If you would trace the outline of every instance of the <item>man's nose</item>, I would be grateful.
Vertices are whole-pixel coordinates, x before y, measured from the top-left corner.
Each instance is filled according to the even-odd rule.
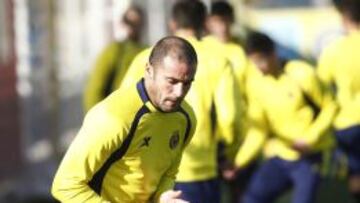
[[[178,98],[183,97],[183,96],[185,92],[184,85],[181,83],[179,83],[175,85],[174,90],[174,96],[176,96]]]

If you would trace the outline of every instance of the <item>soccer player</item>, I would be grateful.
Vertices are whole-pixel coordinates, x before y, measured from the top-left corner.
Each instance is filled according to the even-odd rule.
[[[250,73],[250,69],[256,70],[254,64],[249,61],[243,48],[240,44],[238,39],[234,38],[231,33],[231,28],[234,23],[234,12],[232,7],[227,1],[216,1],[211,4],[210,14],[207,16],[206,27],[209,34],[208,36],[204,37],[203,41],[210,43],[217,43],[220,48],[219,52],[223,53],[230,63],[238,82],[240,92],[243,98],[236,103],[244,110],[246,110],[247,102],[245,89],[246,85],[246,76]],[[244,190],[256,166],[256,162],[253,161],[251,165],[237,173],[237,177],[231,177],[231,179],[224,182],[226,184],[230,186],[231,198],[234,202],[237,199],[241,199]],[[226,152],[220,152],[220,168],[223,172],[223,177],[227,180],[227,167],[233,160],[234,152],[239,148],[238,143]],[[240,136],[245,134],[246,128],[246,123],[244,123],[241,130],[242,132]],[[241,120],[246,122],[246,118]],[[240,140],[243,138],[237,138]]]
[[[197,54],[191,45],[183,39],[176,37],[165,37],[154,46],[145,69],[145,76],[128,89],[117,90],[90,110],[85,117],[84,122],[78,134],[72,143],[60,165],[53,182],[52,193],[56,199],[62,202],[109,202],[116,203],[136,202],[185,203],[178,197],[182,192],[172,190],[184,148],[190,142],[196,126],[194,114],[191,108],[183,99],[192,85],[197,65]]]
[[[359,55],[360,51],[360,1],[356,0],[336,0],[336,5],[341,14],[347,35],[325,48],[319,60],[317,72],[321,80],[327,85],[335,88],[336,100],[339,106],[339,112],[336,117],[334,123],[338,147],[342,151],[348,156],[349,172],[349,189],[358,202],[360,202],[360,115],[360,59]]]
[[[256,32],[249,35],[246,44],[246,50],[250,58],[256,65],[262,74],[248,78],[249,82],[248,88],[249,106],[248,112],[249,116],[249,127],[245,140],[240,148],[235,160],[237,167],[242,168],[248,164],[259,152],[263,148],[266,159],[252,177],[245,193],[243,203],[270,203],[275,201],[277,197],[289,188],[293,188],[292,203],[313,203],[320,178],[321,153],[330,149],[334,142],[333,137],[326,133],[330,126],[337,109],[329,92],[321,86],[312,67],[303,61],[290,61],[282,64],[276,54],[273,41],[266,35]]]
[[[179,172],[177,176],[175,188],[182,191],[181,197],[185,200],[196,203],[204,202],[213,203],[220,202],[220,191],[218,179],[216,155],[218,139],[215,132],[217,130],[226,143],[232,143],[239,133],[236,127],[237,117],[239,112],[235,103],[238,92],[236,84],[236,80],[231,67],[223,54],[218,52],[218,48],[203,42],[200,38],[204,30],[204,25],[206,14],[205,6],[202,2],[191,0],[183,0],[175,3],[172,9],[172,17],[169,23],[170,29],[175,35],[186,39],[193,45],[198,55],[199,62],[196,76],[192,88],[189,93],[185,98],[194,109],[198,124],[193,138],[189,145],[184,151],[184,155],[179,168]],[[137,80],[139,76],[144,70],[141,68],[150,50],[146,50],[138,55],[130,67],[128,73],[125,77],[123,85],[130,85]]]
[[[135,6],[132,6],[127,9],[121,20],[121,25],[125,28],[126,38],[121,41],[116,41],[112,42],[101,52],[96,61],[95,65],[91,71],[85,88],[83,102],[85,112],[86,112],[97,103],[101,101],[113,91],[117,89],[121,83],[123,78],[127,71],[130,64],[133,59],[144,47],[140,42],[140,35],[143,25],[143,13],[141,9]]]
[[[229,3],[222,1],[218,1],[211,4],[211,11],[207,18],[206,23],[206,27],[209,34],[203,40],[210,43],[216,41],[220,42],[221,51],[230,62],[240,86],[242,91],[245,86],[245,75],[246,69],[248,65],[248,60],[245,52],[237,40],[231,34],[231,27],[234,22],[234,14],[233,9]]]

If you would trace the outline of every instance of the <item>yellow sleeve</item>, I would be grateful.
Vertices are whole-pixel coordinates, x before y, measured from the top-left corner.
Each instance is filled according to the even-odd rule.
[[[242,124],[241,119],[241,96],[238,84],[233,72],[231,66],[226,66],[220,74],[220,77],[215,90],[214,97],[214,102],[216,111],[218,132],[221,137],[219,138],[222,140],[228,145],[232,145],[236,143],[240,134],[240,129],[239,125]]]
[[[305,133],[305,140],[311,145],[315,145],[321,140],[323,136],[329,136],[325,132],[330,129],[334,118],[337,111],[337,106],[334,100],[329,88],[322,85],[318,79],[314,74],[312,80],[312,87],[309,92],[309,96],[313,98],[313,99],[320,107],[320,112],[309,128]]]
[[[299,71],[293,71],[293,77],[298,83],[301,87],[303,94],[306,94],[320,109],[319,113],[308,129],[305,133],[304,139],[311,145],[317,144],[318,141],[321,140],[322,136],[327,136],[326,131],[330,128],[336,112],[337,110],[337,106],[333,99],[329,89],[321,84],[314,70],[310,65],[304,64],[298,64],[303,67],[296,69]]]
[[[326,49],[325,49],[323,53],[320,57],[318,63],[317,69],[317,74],[320,79],[325,85],[329,86],[332,82],[334,80],[332,70],[332,68],[336,62],[336,57],[332,55],[330,47]]]
[[[165,192],[174,188],[175,183],[176,175],[178,172],[178,170],[180,163],[182,155],[182,151],[177,157],[177,158],[174,162],[171,167],[162,178],[160,183],[154,196],[155,202],[159,202],[159,201],[161,194]]]
[[[103,94],[108,77],[116,66],[117,58],[120,51],[119,49],[120,47],[118,43],[112,43],[104,49],[98,57],[96,61],[95,65],[91,71],[84,91],[83,99],[83,103],[85,112],[86,112],[92,107],[104,98]]]
[[[269,130],[268,124],[265,113],[259,101],[255,97],[251,97],[249,102],[248,113],[248,123],[249,127],[248,128],[247,133],[242,144],[239,149],[237,154],[235,158],[235,166],[242,168],[246,166],[257,156],[265,142],[266,141]]]
[[[171,167],[162,178],[156,192],[154,196],[155,202],[159,202],[159,199],[162,193],[163,193],[174,188],[176,176],[178,172],[179,165],[180,165],[183,152],[187,146],[190,142],[194,134],[196,127],[196,119],[194,114],[192,110],[189,110],[192,112],[190,113],[191,129],[189,135],[189,136],[184,144],[182,151],[178,155]],[[190,108],[192,107],[187,107]]]
[[[72,203],[84,202],[95,203],[109,202],[107,200],[97,194],[89,187],[88,183],[111,154],[122,142],[127,134],[124,127],[120,128],[121,124],[110,117],[103,111],[99,105],[89,112],[85,118],[83,125],[65,155],[54,178],[51,191],[54,197],[61,202]]]

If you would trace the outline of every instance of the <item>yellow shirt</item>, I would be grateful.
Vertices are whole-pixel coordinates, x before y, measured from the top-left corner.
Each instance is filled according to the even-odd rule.
[[[277,156],[287,160],[296,160],[300,158],[300,154],[291,147],[294,142],[300,138],[307,142],[314,152],[317,151],[327,149],[333,144],[333,138],[326,132],[329,128],[336,112],[336,105],[332,101],[331,94],[322,87],[319,82],[312,67],[305,63],[300,61],[292,61],[287,63],[282,74],[278,77],[260,75],[256,72],[248,78],[249,106],[248,112],[249,116],[249,128],[243,144],[240,148],[235,161],[236,165],[242,167],[248,164],[257,154],[264,145],[264,150],[265,156],[270,157]],[[315,118],[314,111],[305,98],[305,94],[321,109],[319,114]]]
[[[203,40],[205,43],[212,44],[212,46],[216,46],[221,48],[221,50],[217,50],[217,52],[222,54],[229,60],[231,67],[232,67],[237,80],[240,86],[241,90],[244,90],[245,74],[247,67],[249,64],[249,62],[244,50],[240,45],[233,42],[229,42],[223,43],[219,41],[219,40],[212,36],[205,36]]]
[[[238,120],[239,109],[236,105],[236,99],[239,92],[235,77],[228,61],[211,46],[206,43],[193,38],[186,38],[195,49],[198,56],[198,66],[194,81],[190,90],[185,99],[194,109],[197,120],[197,126],[194,137],[184,152],[177,177],[177,181],[182,182],[207,180],[217,177],[217,166],[216,157],[218,140],[215,131],[215,127],[225,142],[230,144],[235,142],[238,132],[235,124]],[[151,50],[145,50],[136,57],[129,69],[128,73],[125,77],[123,84],[120,88],[124,88],[137,80],[140,75],[144,73],[144,68]],[[212,120],[212,112],[216,111],[216,120]]]
[[[130,40],[126,40],[126,41],[110,43],[101,53],[97,58],[96,63],[94,67],[91,71],[84,92],[83,104],[86,113],[90,108],[110,94],[113,91],[120,85],[123,78],[127,71],[130,64],[133,59],[144,47],[141,45]]]
[[[226,147],[225,153],[228,159],[233,159],[245,134],[246,134],[247,120],[245,116],[247,108],[246,82],[247,75],[251,70],[256,69],[253,63],[248,59],[244,50],[239,44],[233,41],[226,42],[222,42],[213,36],[209,35],[204,37],[202,41],[208,45],[212,50],[216,50],[216,54],[221,55],[226,58],[229,62],[233,70],[238,85],[238,89],[241,93],[236,96],[240,96],[240,98],[236,98],[236,104],[241,111],[240,113],[241,117],[236,120],[240,121],[236,123],[236,128],[240,129],[240,133],[236,134],[237,138],[231,145]]]
[[[334,85],[336,88],[336,100],[339,106],[339,112],[335,119],[334,125],[338,129],[343,129],[360,124],[360,54],[360,31],[350,33],[350,34],[340,39],[325,49],[320,58],[317,71],[320,79],[330,86]]]
[[[95,203],[102,202],[124,203],[157,201],[161,193],[173,187],[178,168],[185,145],[190,141],[196,126],[194,114],[190,106],[183,101],[180,111],[169,113],[164,113],[157,110],[148,99],[142,80],[137,85],[125,90],[116,91],[89,111],[78,134],[72,143],[61,163],[54,180],[52,190],[54,197],[62,202],[72,202],[76,203],[83,202]]]

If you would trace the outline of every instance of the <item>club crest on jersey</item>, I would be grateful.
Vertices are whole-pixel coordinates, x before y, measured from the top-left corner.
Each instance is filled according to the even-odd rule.
[[[176,148],[179,143],[180,138],[179,131],[175,131],[172,135],[170,139],[169,144],[170,149],[172,149],[172,150]]]

